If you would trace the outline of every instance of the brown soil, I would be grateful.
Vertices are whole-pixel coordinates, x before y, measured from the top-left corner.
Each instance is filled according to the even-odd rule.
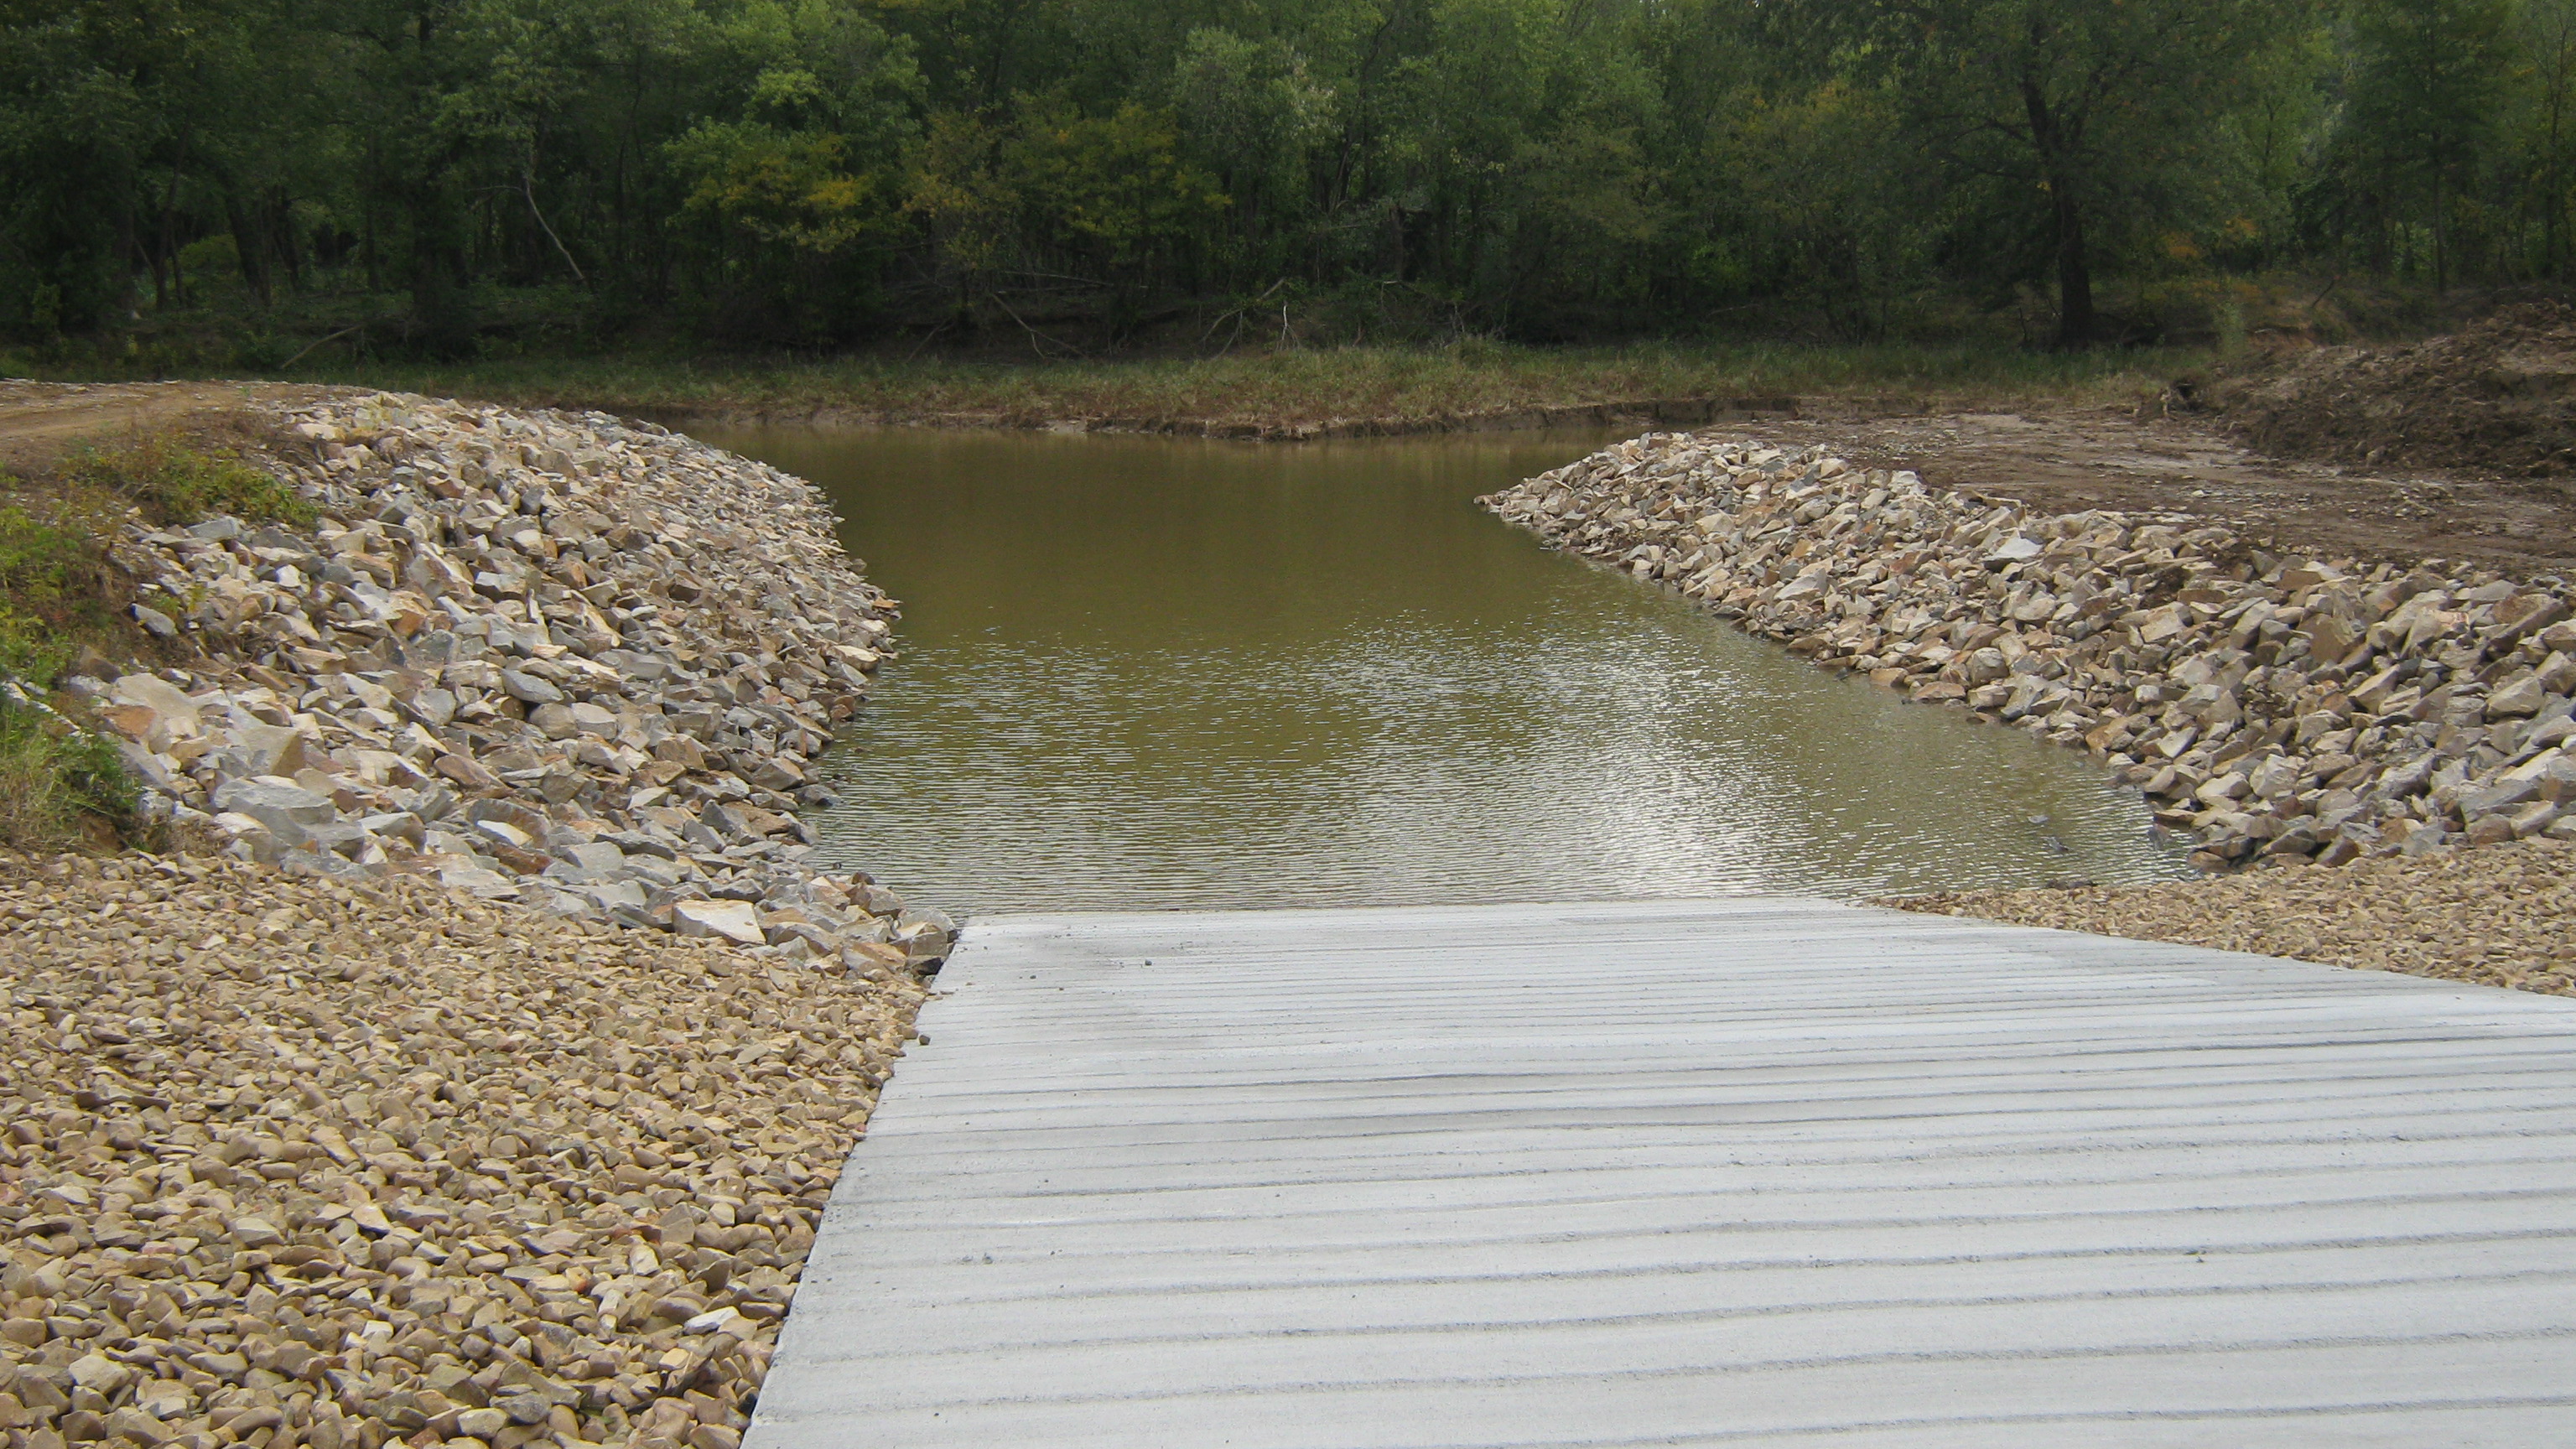
[[[1780,445],[1824,443],[1865,466],[1914,469],[1935,486],[2009,497],[2052,512],[2102,508],[2201,515],[2301,551],[2412,563],[2437,556],[2528,578],[2576,572],[2576,494],[2560,483],[2463,469],[2360,468],[2266,457],[2220,431],[2215,420],[2199,417],[2138,419],[2125,409],[2062,407],[2003,412],[1884,417],[1835,411],[1829,401],[1807,416],[1750,423],[1742,430]]]
[[[2505,307],[2452,333],[2397,346],[2316,348],[2263,355],[2226,369],[2203,389],[2178,381],[2170,398],[2183,406],[2214,406],[2249,444],[2271,455],[2319,458],[2359,464],[2481,469],[2518,476],[2563,477],[2576,465],[2576,311],[2552,299]]]

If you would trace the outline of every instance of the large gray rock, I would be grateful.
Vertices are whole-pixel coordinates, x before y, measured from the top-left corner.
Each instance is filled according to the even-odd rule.
[[[504,668],[501,672],[502,687],[512,697],[524,703],[536,705],[561,704],[567,700],[563,691],[545,680],[523,670]]]
[[[278,776],[225,780],[212,792],[211,801],[216,810],[241,814],[261,821],[282,834],[292,831],[301,836],[300,827],[333,821],[337,812],[332,799]]]
[[[2546,693],[2539,678],[2535,675],[2525,677],[2494,692],[2486,702],[2485,713],[2490,717],[2527,717],[2537,714],[2546,701]]]

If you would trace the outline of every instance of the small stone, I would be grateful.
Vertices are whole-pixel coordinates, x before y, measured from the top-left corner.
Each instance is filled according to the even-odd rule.
[[[2489,718],[2526,718],[2536,714],[2547,700],[2541,679],[2536,675],[2528,675],[2521,679],[2498,689],[2487,699],[2485,712]]]
[[[548,1422],[554,1407],[542,1394],[521,1393],[494,1400],[492,1408],[505,1414],[510,1422],[522,1425],[532,1425]]]
[[[167,1441],[172,1436],[159,1420],[137,1408],[128,1407],[114,1410],[105,1419],[102,1436],[131,1441],[150,1449]]]
[[[256,1216],[245,1216],[230,1220],[226,1227],[233,1240],[246,1248],[263,1248],[277,1246],[285,1241],[284,1234],[267,1220]]]
[[[135,1372],[132,1368],[97,1354],[90,1354],[75,1360],[69,1365],[70,1376],[79,1386],[111,1399],[133,1380]]]
[[[265,776],[225,781],[212,792],[210,799],[216,810],[246,815],[279,830],[330,822],[337,814],[333,800],[285,778]]]
[[[736,1326],[744,1321],[744,1315],[734,1306],[726,1306],[697,1314],[686,1319],[682,1325],[682,1332],[689,1334],[698,1334],[736,1331]]]

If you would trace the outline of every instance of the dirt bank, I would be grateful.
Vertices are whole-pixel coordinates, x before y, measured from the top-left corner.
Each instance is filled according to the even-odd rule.
[[[2045,515],[2101,509],[2190,514],[2298,551],[2412,565],[2437,558],[2529,577],[2576,573],[2576,495],[2555,480],[2511,477],[2470,467],[2418,467],[2280,458],[2255,452],[2212,417],[2140,419],[2129,409],[2036,405],[2014,411],[1888,415],[1807,398],[1800,417],[1746,425],[1746,430],[1782,446],[1824,446],[1862,466],[1916,472],[1935,488],[1968,490],[2016,499]]]
[[[248,411],[271,411],[308,404],[355,390],[291,384],[210,382],[62,384],[0,379],[0,470],[24,473],[41,469],[81,442],[146,431],[186,429],[190,422]]]
[[[2181,405],[2216,408],[2231,429],[2268,453],[2376,465],[2388,463],[2554,479],[2576,471],[2576,311],[2554,300],[2505,307],[2452,333],[2400,345],[2331,347],[2261,353],[2221,370],[2201,389],[2180,381],[2169,396]]]

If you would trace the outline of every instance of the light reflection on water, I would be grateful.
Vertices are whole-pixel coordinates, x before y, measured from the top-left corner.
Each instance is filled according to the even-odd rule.
[[[776,429],[707,435],[823,484],[845,515],[844,541],[906,606],[895,663],[826,774],[851,802],[816,821],[831,857],[947,909],[1177,908],[1570,899],[1782,891],[1849,895],[2085,877],[2110,883],[2182,874],[2178,856],[2149,844],[2145,807],[2081,756],[1831,675],[1632,580],[1549,552],[1475,507],[1472,498],[1585,453],[1596,437],[1401,440],[1285,446],[1009,434]]]

